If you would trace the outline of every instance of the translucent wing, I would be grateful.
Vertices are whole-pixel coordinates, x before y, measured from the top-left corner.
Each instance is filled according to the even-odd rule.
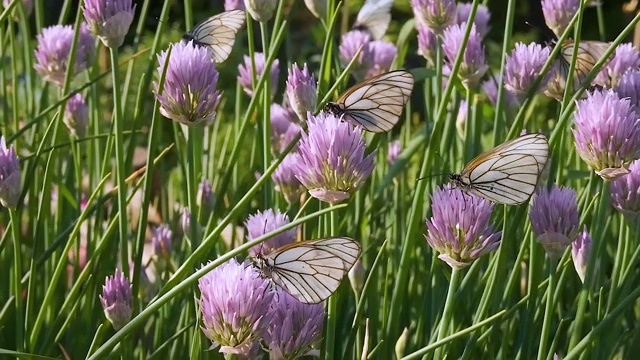
[[[280,248],[267,255],[262,259],[257,259],[260,265],[261,272],[279,286],[301,302],[308,303],[318,303],[329,297],[339,286],[343,277],[351,268],[360,255],[361,248],[357,242],[349,238],[343,237],[330,238],[297,242]]]
[[[198,24],[190,31],[183,36],[186,41],[193,40],[196,45],[210,48],[213,53],[215,62],[220,63],[227,59],[233,47],[237,33],[244,24],[245,18],[245,13],[241,10],[232,10],[211,17]]]
[[[608,43],[596,41],[583,41],[579,43],[576,59],[575,71],[572,83],[573,90],[576,91],[581,87],[589,72],[591,71],[598,60],[603,57],[609,45]],[[574,40],[567,40],[562,43],[562,50],[559,57],[556,61],[556,65],[558,74],[562,83],[566,84],[566,80],[569,74],[570,66],[572,59],[574,48]],[[605,84],[596,84],[600,86]]]
[[[354,27],[356,29],[360,29],[368,31],[374,39],[379,40],[384,36],[391,20],[390,10],[394,0],[367,0],[359,12]]]
[[[411,73],[404,70],[398,70],[376,76],[350,88],[334,103],[328,103],[325,109],[353,124],[362,126],[365,130],[377,133],[390,131],[399,120],[404,108],[410,97],[413,88],[414,80]]]
[[[459,187],[494,202],[510,205],[522,204],[529,199],[535,190],[542,172],[548,160],[548,142],[545,136],[541,134],[528,134],[507,142],[473,159],[464,169],[461,174],[455,174],[450,177]]]

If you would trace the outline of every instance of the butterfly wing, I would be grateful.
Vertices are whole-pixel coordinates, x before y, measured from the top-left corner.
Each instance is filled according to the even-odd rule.
[[[264,259],[271,272],[270,276],[274,283],[286,291],[298,300],[304,303],[318,303],[329,297],[339,286],[343,277],[353,265],[360,255],[360,245],[352,239],[344,237],[330,238],[298,242],[280,248],[267,255]]]
[[[409,98],[413,88],[414,80],[410,72],[403,70],[397,70],[374,77],[356,85],[347,90],[336,102],[340,109],[340,114],[343,115],[343,119],[353,124],[362,126],[365,130],[377,133],[390,131],[398,121]]]
[[[609,46],[608,43],[597,41],[581,41],[578,46],[576,58],[575,71],[572,82],[572,86],[575,93],[582,85],[587,76],[599,59],[603,57]],[[568,77],[574,50],[574,40],[567,40],[562,43],[562,48],[560,56],[556,61],[557,71],[562,80],[565,84]],[[601,86],[606,84],[597,84]]]
[[[510,205],[515,205],[523,203],[528,200],[535,190],[542,172],[548,160],[548,142],[545,136],[541,134],[528,134],[502,144],[488,152],[480,155],[471,161],[457,178],[462,184],[466,190],[494,202]]]
[[[372,38],[379,40],[384,36],[391,20],[390,10],[394,0],[367,0],[359,12],[354,27],[356,29],[362,29],[368,31]]]
[[[226,60],[230,54],[234,44],[237,32],[244,25],[245,17],[244,11],[240,10],[232,10],[211,17],[203,21],[197,25],[183,37],[187,40],[193,40],[196,45],[208,47],[212,50],[215,62],[220,63]]]

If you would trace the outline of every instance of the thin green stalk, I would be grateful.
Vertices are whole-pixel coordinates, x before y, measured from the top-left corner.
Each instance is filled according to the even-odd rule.
[[[546,359],[548,352],[547,346],[551,330],[552,314],[553,316],[555,302],[554,301],[554,296],[556,276],[556,269],[557,261],[550,259],[549,264],[549,279],[546,294],[547,292],[546,300],[545,311],[541,334],[540,335],[540,340],[537,359],[540,360]]]
[[[25,329],[24,318],[21,289],[22,255],[21,253],[22,245],[20,233],[20,217],[18,212],[14,209],[9,209],[11,224],[12,236],[13,244],[14,262],[13,266],[14,270],[13,286],[16,314],[15,312],[16,323],[15,334],[17,351],[23,351],[25,347],[24,327]]]
[[[459,286],[461,270],[454,267],[452,269],[447,296],[444,306],[441,320],[439,324],[439,328],[437,337],[437,341],[441,341],[449,334],[449,330],[452,319],[454,300],[455,294]],[[446,353],[442,347],[436,349],[434,356],[435,359],[441,359]]]
[[[335,345],[338,318],[339,314],[338,309],[338,294],[336,293],[328,299],[326,327],[324,347],[325,349],[325,359],[330,360],[334,359],[336,350]],[[328,213],[329,217],[330,231],[329,237],[337,234],[337,223],[335,210]],[[329,204],[329,209],[335,208],[333,204]]]

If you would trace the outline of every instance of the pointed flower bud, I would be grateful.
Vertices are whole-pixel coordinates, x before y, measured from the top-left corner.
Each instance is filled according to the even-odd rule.
[[[592,239],[584,225],[584,230],[578,234],[578,236],[576,240],[572,242],[572,258],[574,266],[579,277],[584,284],[586,273],[587,267],[592,247]]]
[[[622,213],[628,220],[634,222],[640,219],[640,160],[636,160],[629,166],[629,174],[619,177],[611,182],[610,189],[612,203],[615,209]]]
[[[357,294],[361,294],[366,278],[366,272],[359,258],[349,271],[348,276],[352,290]]]
[[[546,24],[558,37],[563,33],[573,17],[578,11],[580,4],[580,0],[541,0],[542,9]]]
[[[215,200],[215,196],[213,192],[212,185],[207,179],[203,178],[199,184],[198,191],[196,199],[196,203],[200,208],[204,219],[207,220],[212,212]]]
[[[397,160],[399,156],[402,151],[402,144],[400,140],[396,140],[391,143],[390,143],[388,147],[387,160],[389,164],[389,165],[393,165]]]
[[[265,22],[270,20],[273,16],[278,4],[278,0],[244,0],[244,4],[246,9],[250,14],[253,19],[260,22]]]
[[[0,203],[5,207],[10,208],[14,208],[18,205],[21,189],[21,172],[19,168],[19,162],[13,145],[7,148],[4,136],[0,136]]]
[[[82,95],[78,93],[70,98],[67,102],[65,110],[65,114],[63,121],[69,130],[71,134],[79,138],[86,136],[89,120],[88,108]]]
[[[438,44],[436,35],[426,26],[418,26],[418,54],[422,55],[431,65],[435,65]]]
[[[239,74],[237,78],[238,81],[248,95],[253,96],[252,60],[250,56],[245,55],[243,64],[238,65],[238,70]],[[279,72],[279,60],[275,58],[270,67],[270,74],[271,96],[273,97],[277,91]],[[266,58],[264,53],[254,52],[254,58],[256,74],[256,81],[259,81],[265,70]]]
[[[103,43],[106,47],[113,48],[117,48],[122,45],[132,23],[135,12],[135,5],[132,5],[132,0],[84,0],[83,13],[88,25],[90,29]]]
[[[132,313],[132,286],[121,271],[117,269],[112,277],[107,276],[102,295],[99,295],[100,300],[103,307],[106,318],[111,322],[116,331],[120,329],[130,321]]]
[[[327,17],[327,0],[304,0],[305,4],[307,8],[316,18],[321,19],[326,19]]]
[[[533,197],[530,213],[530,217],[533,231],[536,235],[538,240],[544,248],[550,258],[555,259],[559,259],[567,247],[576,239],[579,229],[579,217],[577,205],[577,196],[573,189],[566,187],[559,187],[553,184],[550,190],[541,187]]]
[[[304,187],[295,175],[295,167],[297,163],[301,161],[298,153],[290,152],[292,153],[288,153],[272,175],[272,179],[275,185],[275,190],[282,192],[288,204],[298,203],[300,200],[300,195],[304,192],[305,188]]]
[[[303,130],[298,123],[296,113],[290,109],[277,104],[271,104],[271,142],[272,148],[275,154],[281,154],[295,137]]]
[[[315,112],[317,100],[316,83],[305,62],[302,70],[294,63],[289,71],[286,83],[286,94],[289,104],[301,120],[305,120],[308,112]]]
[[[464,85],[469,88],[475,88],[478,84],[488,69],[485,58],[484,47],[482,44],[482,38],[476,29],[475,25],[473,25],[464,53],[462,63],[459,70],[458,75]],[[453,25],[449,27],[444,31],[443,40],[443,50],[447,61],[447,65],[452,68],[458,53],[461,48],[466,30],[466,23],[458,25]]]
[[[264,211],[259,211],[255,214],[249,216],[245,222],[245,226],[248,234],[247,237],[248,241],[252,241],[265,234],[280,228],[290,223],[288,216],[277,210],[268,209]],[[266,255],[270,253],[274,250],[282,246],[286,245],[295,241],[298,227],[295,227],[271,238],[249,249],[249,256],[254,257],[261,255]]]
[[[171,230],[167,224],[161,224],[153,230],[152,238],[151,238],[155,256],[159,259],[168,260],[171,256],[171,251],[173,239],[173,234]]]

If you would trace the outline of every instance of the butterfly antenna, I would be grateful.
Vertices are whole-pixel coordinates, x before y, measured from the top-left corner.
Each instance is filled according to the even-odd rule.
[[[171,25],[164,21],[160,20],[160,18],[156,16],[155,18],[158,22],[163,24],[168,27],[180,33],[183,33],[183,31]]]

